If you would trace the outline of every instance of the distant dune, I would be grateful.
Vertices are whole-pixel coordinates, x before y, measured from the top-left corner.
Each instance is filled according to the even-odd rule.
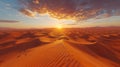
[[[68,28],[60,30],[54,29],[40,29],[34,30],[36,29],[30,30],[21,30],[5,31],[1,31],[0,34],[0,67],[120,67],[120,27],[95,27],[93,28]]]

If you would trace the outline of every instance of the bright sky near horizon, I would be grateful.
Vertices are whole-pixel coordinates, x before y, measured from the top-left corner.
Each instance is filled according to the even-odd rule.
[[[113,5],[115,4],[119,4],[120,2],[119,0],[114,1],[111,8],[106,8],[106,6],[100,7],[98,6],[97,8],[92,6],[91,7],[88,7],[90,4],[95,5],[96,1],[95,3],[90,3],[85,0],[86,2],[82,2],[84,1],[82,0],[74,0],[75,1],[79,1],[79,3],[76,3],[72,0],[68,0],[70,1],[68,3],[67,0],[58,0],[59,2],[58,2],[54,0],[48,0],[52,2],[50,2],[43,0],[9,0],[0,0],[0,27],[20,28],[42,28],[51,27],[55,27],[59,25],[63,27],[89,27],[106,26],[120,26],[120,7],[116,7],[120,5]],[[51,5],[51,3],[59,3],[56,5]],[[109,5],[113,2],[108,3],[107,5]],[[68,6],[72,4],[72,7],[70,6],[71,7]],[[101,11],[101,8],[104,8],[104,11],[102,9]],[[94,0],[89,0],[90,1],[92,2]],[[101,1],[105,1],[107,0],[103,0]],[[109,11],[108,13],[107,11],[108,9]],[[100,9],[97,9],[99,7]],[[60,5],[63,4],[62,6]],[[74,6],[77,5],[79,6]],[[47,2],[47,6],[46,4]],[[42,3],[42,7],[41,5]],[[67,3],[67,7],[66,5]],[[89,8],[89,10],[87,9]],[[105,13],[105,9],[106,11]],[[99,12],[99,16],[98,14]],[[61,2],[62,1],[62,4]],[[50,6],[52,7],[49,7]],[[57,7],[58,6],[60,7]]]

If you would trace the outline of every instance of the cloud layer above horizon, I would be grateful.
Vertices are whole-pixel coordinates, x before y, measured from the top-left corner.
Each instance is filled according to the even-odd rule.
[[[120,0],[21,0],[19,1],[22,7],[18,9],[20,12],[26,15],[31,17],[35,17],[38,14],[46,14],[46,13],[50,15],[52,17],[58,19],[71,19],[79,21],[83,20],[87,20],[92,18],[96,18],[97,19],[109,17],[114,16],[120,16]]]
[[[21,21],[11,20],[0,20],[0,23],[17,23]]]

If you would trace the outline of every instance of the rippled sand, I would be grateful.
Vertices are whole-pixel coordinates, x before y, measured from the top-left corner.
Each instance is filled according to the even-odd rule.
[[[120,67],[120,28],[93,28],[79,29],[75,28],[77,29],[67,29],[59,30],[59,31],[55,29],[36,30],[32,30],[9,31],[1,31],[0,34],[0,67]]]

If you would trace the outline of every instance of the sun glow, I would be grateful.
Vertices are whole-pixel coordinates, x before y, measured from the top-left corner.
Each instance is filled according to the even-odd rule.
[[[58,29],[62,29],[63,28],[62,25],[57,25],[56,28]]]

